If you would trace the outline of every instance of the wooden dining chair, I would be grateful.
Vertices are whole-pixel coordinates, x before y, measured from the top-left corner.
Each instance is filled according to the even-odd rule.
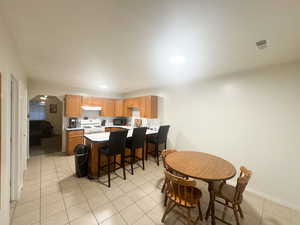
[[[200,205],[200,200],[202,196],[201,190],[195,187],[197,182],[194,180],[188,180],[177,176],[165,170],[166,187],[165,191],[169,201],[168,205],[163,215],[161,222],[164,223],[166,217],[174,208],[176,205],[179,209],[183,208],[187,208],[187,214],[180,212],[182,211],[177,211],[177,213],[186,219],[188,225],[195,225],[200,218],[201,222],[203,219],[202,213]],[[199,215],[195,221],[192,220],[191,209],[198,207]]]
[[[166,170],[172,173],[172,169],[168,167],[168,166],[165,161],[165,159],[167,156],[168,155],[172,153],[177,152],[177,150],[173,149],[167,149],[163,150],[161,154],[162,158],[163,165]],[[166,183],[166,179],[165,178],[164,183],[161,190],[162,194],[164,192]]]
[[[242,202],[243,198],[243,192],[244,192],[249,181],[252,175],[252,171],[248,170],[243,165],[240,169],[240,174],[237,180],[237,182],[236,186],[233,186],[228,184],[227,185],[225,181],[219,182],[214,182],[214,189],[216,197],[221,199],[225,201],[223,203],[221,200],[215,199],[215,203],[216,202],[223,205],[227,208],[227,207],[232,209],[233,210],[236,222],[237,225],[240,225],[239,218],[239,213],[242,219],[244,216],[241,206],[240,206]],[[230,224],[223,219],[217,217],[215,218],[219,220],[226,223],[226,224]],[[210,209],[209,207],[208,209],[206,218],[208,218]]]

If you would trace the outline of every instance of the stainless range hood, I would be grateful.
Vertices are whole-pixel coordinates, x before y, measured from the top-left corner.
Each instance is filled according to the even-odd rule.
[[[101,111],[102,109],[102,107],[94,106],[81,106],[82,109],[88,111]]]

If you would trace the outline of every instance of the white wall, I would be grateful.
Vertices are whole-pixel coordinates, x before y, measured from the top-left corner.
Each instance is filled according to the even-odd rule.
[[[1,96],[2,107],[1,114],[1,122],[2,120],[1,129],[1,168],[0,199],[0,224],[7,225],[9,224],[9,212],[10,188],[9,184],[10,180],[10,134],[10,96],[11,92],[10,87],[10,75],[13,74],[16,79],[21,87],[21,92],[19,98],[21,102],[26,101],[27,91],[27,86],[26,77],[21,65],[17,57],[16,56],[16,52],[14,48],[14,45],[11,39],[1,16],[0,17],[0,72],[2,73]],[[21,129],[22,131],[26,130],[26,124],[23,122],[21,125]],[[23,109],[22,118],[25,118],[23,114],[27,113],[26,109]],[[27,164],[23,164],[23,166]]]
[[[234,74],[230,76],[216,78],[184,86],[143,91],[127,94],[126,97],[154,94],[159,96],[159,116],[164,124],[170,124],[171,128],[169,137],[170,147],[175,147],[180,150],[190,150],[208,152],[222,157],[232,162],[238,169],[242,164],[255,172],[248,189],[294,208],[300,208],[300,181],[299,176],[300,164],[300,63],[294,63],[285,65],[271,66],[263,69]]]

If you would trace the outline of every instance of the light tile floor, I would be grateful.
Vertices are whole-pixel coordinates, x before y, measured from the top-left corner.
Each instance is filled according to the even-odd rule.
[[[24,186],[20,200],[12,203],[11,212],[11,225],[132,225],[159,225],[164,210],[163,203],[163,195],[160,191],[163,179],[163,167],[157,167],[153,161],[148,160],[146,164],[146,170],[136,169],[133,176],[127,173],[127,180],[125,181],[118,177],[112,181],[112,186],[110,189],[95,181],[92,181],[85,178],[78,178],[74,176],[74,158],[71,156],[65,156],[61,154],[50,154],[32,157],[28,163],[28,169],[25,175]],[[243,207],[245,215],[245,219],[240,222],[244,225],[300,225],[300,213],[276,204],[249,193],[245,193],[244,198]],[[172,212],[167,218],[165,224],[172,225],[180,225],[184,224],[183,220],[177,214]],[[199,186],[202,190],[204,194],[201,205],[204,214],[208,203],[207,184],[199,182]],[[233,216],[231,211],[227,210],[225,219],[232,222]],[[223,207],[216,205],[216,213],[222,215],[223,211]],[[210,221],[205,221],[198,224],[210,224]],[[197,210],[192,213],[196,217]]]

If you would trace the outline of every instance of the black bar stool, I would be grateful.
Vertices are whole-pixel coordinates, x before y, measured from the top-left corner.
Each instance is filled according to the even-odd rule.
[[[144,149],[144,145],[146,134],[147,127],[142,127],[140,128],[135,128],[133,129],[132,138],[128,139],[127,140],[126,144],[126,148],[129,148],[131,152],[130,151],[130,155],[124,157],[126,158],[130,158],[130,161],[125,161],[131,164],[131,172],[132,176],[134,174],[133,169],[133,165],[136,161],[137,160],[142,160],[142,166],[140,166],[137,162],[137,165],[141,167],[144,171],[145,168],[144,161],[145,154]],[[141,148],[142,150],[142,157],[140,158],[136,156],[136,149],[138,149]]]
[[[151,135],[147,140],[147,145],[148,143],[150,143],[155,145],[155,149],[154,151],[156,159],[157,164],[159,167],[159,156],[161,151],[159,148],[160,145],[164,144],[164,149],[168,148],[167,147],[167,137],[170,126],[168,125],[163,125],[165,126],[160,126],[159,129],[158,133],[154,135]],[[146,150],[146,161],[148,158],[148,144]]]
[[[108,187],[110,187],[110,181],[111,163],[111,157],[113,156],[114,157],[113,168],[114,173],[116,164],[120,166],[120,168],[123,168],[123,177],[125,181],[126,179],[125,166],[124,160],[125,152],[125,148],[128,131],[129,130],[119,130],[121,131],[116,131],[110,132],[109,140],[108,145],[103,147],[99,149],[99,161],[98,166],[99,164],[99,170],[98,168],[99,174],[98,174],[100,177],[100,170],[104,170],[105,167],[107,167],[108,183]],[[100,167],[100,164],[101,154],[105,155],[107,158],[107,165]],[[117,163],[116,160],[116,155],[119,155],[117,154],[121,154],[121,163]]]

